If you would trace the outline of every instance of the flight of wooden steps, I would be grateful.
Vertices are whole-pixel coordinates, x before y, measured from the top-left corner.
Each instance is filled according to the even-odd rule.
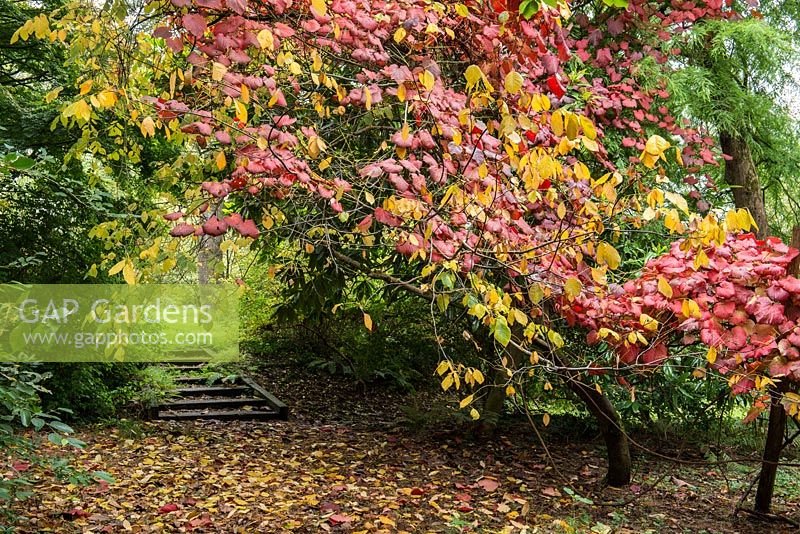
[[[204,364],[185,364],[181,365],[166,365],[169,368],[186,374],[175,379],[177,387],[173,397],[154,408],[151,412],[153,419],[170,420],[192,420],[203,419],[226,420],[286,420],[288,416],[288,407],[273,395],[247,376],[237,376],[235,381],[222,383],[218,382],[208,385],[208,377],[196,373],[202,370]]]

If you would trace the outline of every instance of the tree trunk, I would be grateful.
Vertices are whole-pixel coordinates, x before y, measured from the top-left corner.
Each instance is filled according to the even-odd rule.
[[[764,450],[761,471],[759,477],[759,482],[755,499],[755,511],[763,513],[770,513],[779,459],[782,449],[787,419],[787,415],[781,401],[788,385],[788,381],[782,381],[777,388],[770,390],[771,402],[767,435]]]
[[[605,482],[612,487],[620,487],[628,485],[631,479],[631,461],[628,441],[619,416],[610,400],[602,393],[582,382],[580,373],[568,372],[564,378],[568,386],[584,403],[596,420],[604,439],[607,451],[608,469]],[[487,415],[487,422],[479,427],[479,431],[484,437],[491,434],[495,428],[504,403],[507,375],[503,369],[498,369],[494,375],[492,387],[487,395],[482,416]],[[527,355],[511,343],[507,350],[509,368],[515,369],[519,363],[525,360]],[[566,367],[563,355],[551,352],[552,356],[558,365]],[[488,341],[488,347],[493,348],[493,344]]]
[[[579,381],[574,376],[568,380],[568,386],[585,404],[597,421],[606,445],[608,460],[608,469],[606,477],[607,484],[613,487],[620,487],[628,485],[631,479],[631,460],[627,437],[622,426],[621,420],[613,405],[606,396],[595,389]]]
[[[485,398],[477,431],[478,436],[483,439],[487,439],[493,435],[498,425],[499,419],[502,414],[506,396],[505,387],[508,376],[505,369],[500,368],[493,370],[492,377],[492,385]],[[482,358],[491,364],[496,356],[495,347],[493,342],[488,336],[483,341],[483,345],[481,351]],[[509,354],[509,367],[513,369],[516,365],[513,356]]]
[[[778,385],[770,390],[771,401],[768,428],[764,449],[762,465],[755,501],[755,511],[765,513],[770,513],[779,459],[783,448],[783,442],[787,421],[787,415],[782,404],[783,394],[789,390],[789,380],[785,377]],[[794,258],[787,268],[787,274],[796,276],[800,270],[800,258]],[[792,234],[791,246],[795,248],[800,247],[800,226],[794,226]]]
[[[198,284],[208,284],[214,282],[217,277],[217,269],[222,261],[222,253],[220,246],[224,238],[224,234],[219,236],[213,236],[205,235],[201,237],[197,258],[198,276]],[[206,219],[214,215],[221,219],[221,202],[213,209],[209,209],[206,213]]]
[[[755,232],[758,238],[763,239],[768,235],[768,223],[763,194],[755,165],[752,158],[750,147],[744,139],[728,132],[721,132],[720,137],[720,142],[723,152],[732,158],[725,162],[725,171],[724,175],[726,183],[731,187],[736,207],[749,209],[759,229]]]

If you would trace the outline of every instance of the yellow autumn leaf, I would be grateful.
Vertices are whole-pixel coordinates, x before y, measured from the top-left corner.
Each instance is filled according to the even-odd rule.
[[[613,246],[605,242],[600,242],[597,247],[596,256],[597,261],[602,265],[608,265],[609,268],[613,270],[619,267],[621,260],[619,253]]]
[[[652,332],[658,330],[658,321],[652,317],[647,314],[642,313],[639,318],[640,324],[647,330]]]
[[[80,91],[79,93],[81,96],[86,94],[90,91],[93,84],[93,79],[92,81],[91,79],[84,82],[80,85]]]
[[[63,89],[63,87],[57,87],[45,95],[44,99],[46,103],[49,103],[56,99],[60,93]]]
[[[259,45],[263,49],[267,49],[272,50],[274,47],[274,37],[270,30],[264,29],[257,34],[257,38]]]
[[[467,88],[468,90],[475,86],[483,77],[483,73],[479,67],[475,65],[470,65],[466,70],[464,74],[467,82]]]
[[[454,381],[453,374],[451,373],[442,381],[441,385],[444,391],[447,391],[453,385]]]
[[[113,266],[112,267],[108,272],[108,276],[112,276],[120,272],[124,267],[127,261],[127,259],[120,261]]]
[[[653,135],[647,140],[645,148],[645,152],[654,156],[661,156],[664,151],[670,147],[670,143],[665,139],[658,135]]]
[[[570,277],[564,284],[564,290],[567,297],[570,301],[574,300],[580,293],[583,286],[579,279],[574,277]]]
[[[562,113],[559,111],[557,111],[551,115],[551,125],[554,135],[561,137],[564,132],[564,121]]]
[[[148,137],[154,137],[155,133],[155,124],[153,119],[149,116],[142,120],[140,127],[143,136]]]
[[[544,426],[548,426],[550,422],[550,416],[548,413],[544,413],[542,417],[542,421],[544,425]]]
[[[311,4],[310,2],[312,12],[320,17],[324,17],[327,12],[327,3],[323,0],[311,0]]]
[[[367,329],[367,330],[372,331],[373,326],[373,322],[371,317],[368,313],[364,312],[363,315],[363,320],[364,324]]]
[[[672,298],[673,294],[673,290],[671,286],[667,280],[663,277],[658,277],[658,288],[659,292],[667,298]]]
[[[389,526],[396,527],[396,522],[388,517],[383,515],[380,515],[378,519],[380,523],[384,524]]]
[[[690,299],[685,299],[682,304],[682,312],[684,316],[688,318],[692,317],[697,318],[701,318],[702,316],[698,304],[694,300]]]
[[[522,75],[516,71],[512,71],[506,75],[504,83],[504,87],[507,93],[514,94],[518,93],[522,87],[524,81]]]
[[[577,138],[578,134],[578,120],[575,114],[569,112],[566,116],[566,120],[565,129],[568,140],[573,140]]]
[[[228,70],[224,64],[216,62],[213,62],[212,67],[212,81],[221,81]]]
[[[407,34],[407,32],[405,28],[401,26],[394,33],[393,38],[396,43],[399,43],[403,41]]]
[[[117,96],[115,92],[107,90],[104,90],[96,95],[96,99],[100,107],[105,108],[111,107],[115,104],[117,100]]]
[[[473,393],[460,401],[459,407],[462,409],[469,405],[473,402],[474,398],[474,397]]]
[[[470,415],[473,420],[478,420],[480,416],[479,412],[474,408],[472,408],[470,412]]]
[[[122,270],[123,277],[126,283],[130,285],[134,285],[136,283],[136,279],[133,264],[130,260],[127,260]]]
[[[579,116],[580,125],[584,133],[584,136],[591,140],[595,140],[597,136],[597,132],[595,127],[592,121],[588,118],[584,116]]]
[[[216,156],[215,161],[216,166],[219,171],[224,170],[227,164],[225,153],[223,151],[219,151]]]
[[[717,358],[717,352],[716,348],[712,346],[713,347],[709,347],[706,357],[708,362],[713,365],[715,362]]]
[[[91,108],[87,102],[83,99],[81,99],[69,105],[63,110],[62,115],[67,118],[74,116],[87,122],[91,117]]]
[[[429,91],[433,89],[435,82],[435,78],[433,74],[429,70],[425,70],[424,72],[420,74],[420,81],[427,91]]]
[[[689,215],[689,209],[688,204],[686,200],[682,195],[672,192],[664,192],[664,196],[677,207],[686,214]]]
[[[666,228],[670,230],[670,232],[683,233],[684,228],[680,220],[680,217],[676,209],[672,209],[667,212],[665,217],[664,224]]]
[[[547,336],[548,338],[553,345],[557,348],[562,348],[564,345],[564,341],[561,335],[557,332],[553,330],[549,330]]]
[[[248,114],[247,107],[243,103],[238,100],[235,100],[234,103],[236,113],[236,117],[241,123],[246,123],[248,119]]]
[[[581,141],[585,148],[591,152],[595,152],[599,151],[599,145],[596,141],[592,139],[587,136],[582,136]]]

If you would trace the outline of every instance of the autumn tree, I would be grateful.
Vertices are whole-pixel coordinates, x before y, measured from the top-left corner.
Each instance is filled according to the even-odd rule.
[[[638,154],[623,160],[606,145],[624,125],[608,118],[616,108],[614,97],[598,108],[593,97],[577,103],[567,91],[610,95],[601,84],[589,89],[563,69],[572,54],[565,24],[572,14],[565,3],[441,3],[381,1],[363,5],[348,1],[177,0],[151,3],[138,18],[98,12],[92,5],[74,5],[48,18],[49,37],[69,47],[71,60],[85,65],[79,96],[63,106],[61,122],[84,133],[74,155],[89,151],[96,157],[123,162],[141,157],[142,139],[160,139],[171,146],[153,177],[165,190],[172,206],[165,216],[173,241],[157,235],[124,258],[109,255],[103,265],[134,283],[173,270],[178,243],[226,235],[220,247],[229,252],[276,235],[289,242],[312,269],[346,280],[365,277],[424,299],[441,318],[456,311],[469,318],[470,331],[494,369],[491,388],[481,369],[460,364],[458,355],[446,353],[437,370],[445,390],[466,390],[460,406],[478,420],[482,415],[475,401],[489,391],[513,397],[529,376],[545,376],[544,395],[558,377],[583,400],[599,421],[609,448],[609,484],[622,485],[630,479],[630,460],[622,424],[600,387],[586,378],[596,371],[579,351],[571,351],[559,330],[564,318],[591,328],[586,314],[638,289],[616,284],[622,258],[614,243],[647,227],[684,236],[681,261],[685,270],[702,270],[691,260],[728,243],[727,233],[751,228],[747,211],[726,218],[712,211],[698,216],[680,193],[665,189],[667,167],[679,162],[684,149],[654,132],[621,144]],[[663,322],[636,306],[622,310],[642,327],[631,328],[626,319],[601,337],[618,341],[602,369],[616,373],[651,369],[667,355],[651,335]],[[692,318],[701,304],[685,296],[678,300],[685,318]],[[652,121],[665,132],[678,130],[675,120]],[[145,228],[155,234],[166,226],[147,216]],[[25,41],[38,30],[29,24],[14,37]],[[699,134],[684,129],[687,141],[704,141]],[[633,93],[651,106],[655,97]],[[364,313],[365,327],[373,328],[373,317]]]

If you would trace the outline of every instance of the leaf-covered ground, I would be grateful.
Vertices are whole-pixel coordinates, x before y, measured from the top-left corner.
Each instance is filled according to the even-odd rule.
[[[129,426],[80,432],[79,437],[89,444],[75,457],[78,464],[91,469],[104,469],[116,477],[116,484],[76,487],[55,482],[44,473],[35,498],[19,506],[19,532],[359,532],[729,532],[752,533],[791,531],[785,523],[760,523],[747,516],[731,517],[739,494],[726,488],[744,486],[748,477],[705,467],[684,468],[638,456],[634,484],[623,490],[601,489],[604,466],[598,440],[568,441],[549,435],[549,450],[558,468],[553,470],[541,445],[522,424],[484,444],[458,433],[412,430],[396,422],[400,414],[397,399],[336,385],[324,378],[293,385],[278,380],[272,385],[291,405],[296,414],[289,422],[161,422],[141,424],[144,435],[131,438]],[[778,507],[796,511],[800,496],[783,492]]]

